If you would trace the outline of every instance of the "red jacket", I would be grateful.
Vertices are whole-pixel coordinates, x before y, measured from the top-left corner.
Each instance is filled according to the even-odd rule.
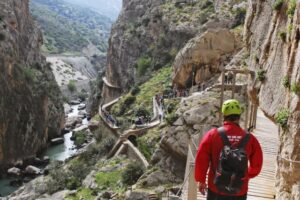
[[[227,195],[226,194],[219,192],[213,182],[214,178],[214,173],[212,167],[214,165],[214,169],[218,166],[218,162],[220,153],[223,147],[223,142],[221,138],[218,133],[217,129],[212,129],[207,132],[200,143],[198,151],[196,156],[195,167],[195,180],[198,182],[205,183],[208,168],[209,168],[208,185],[209,189],[215,193],[223,195]],[[255,136],[251,134],[250,140],[248,142],[245,148],[247,153],[250,164],[248,167],[248,172],[246,176],[246,180],[240,192],[234,196],[239,196],[247,194],[248,189],[248,184],[249,178],[253,178],[259,174],[261,170],[263,161],[263,156],[261,147],[258,141]],[[224,127],[226,131],[228,137],[232,145],[237,145],[242,137],[245,135],[245,131],[236,124],[231,122],[224,122]]]

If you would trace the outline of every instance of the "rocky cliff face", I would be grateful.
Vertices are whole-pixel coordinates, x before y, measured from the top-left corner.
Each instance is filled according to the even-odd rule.
[[[0,67],[1,71],[0,76],[0,83],[1,87],[0,92],[1,97],[0,102],[0,166],[10,163],[28,156],[36,155],[34,154],[46,145],[48,138],[54,137],[60,133],[64,117],[63,109],[59,90],[49,65],[47,65],[45,59],[39,52],[39,48],[42,42],[42,37],[40,32],[35,26],[29,12],[28,5],[28,0],[23,1],[15,0],[4,0],[0,2],[1,17],[0,22],[1,29],[0,34]]]
[[[200,1],[192,2],[188,1],[158,0],[144,0],[140,1],[134,0],[124,0],[123,5],[122,12],[112,30],[109,42],[108,59],[108,64],[106,72],[106,76],[108,80],[112,85],[119,86],[120,90],[104,86],[103,93],[106,102],[118,96],[123,92],[128,90],[131,86],[137,83],[145,81],[151,75],[151,71],[158,69],[167,64],[171,64],[179,49],[181,49],[188,40],[208,29],[218,27],[223,28],[234,27],[242,23],[243,18],[245,11],[239,6],[242,1],[231,1],[220,1],[216,2],[208,1]],[[146,62],[151,64],[142,65]]]
[[[181,88],[185,88],[190,87],[194,84],[201,84],[205,82],[218,72],[220,72],[220,67],[225,66],[225,62],[229,60],[234,53],[242,47],[241,43],[238,37],[237,37],[231,32],[227,29],[216,29],[214,30],[210,30],[201,35],[199,35],[188,42],[183,49],[180,50],[175,59],[173,66],[173,84]]]
[[[299,69],[300,55],[300,51],[298,47],[300,36],[299,28],[300,20],[300,4],[294,0],[278,2],[257,0],[259,1],[248,1],[249,7],[245,27],[245,38],[250,54],[250,68],[265,75],[265,79],[262,83],[257,79],[250,91],[253,101],[257,103],[271,119],[275,121],[276,115],[282,117],[284,107],[288,113],[288,122],[285,128],[280,130],[280,143],[277,173],[277,194],[276,199],[300,199],[300,179],[299,164],[294,162],[300,159],[300,130],[299,126],[300,116],[299,86],[300,82]]]

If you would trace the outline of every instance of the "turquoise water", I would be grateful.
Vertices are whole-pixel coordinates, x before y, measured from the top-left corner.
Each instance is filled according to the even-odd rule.
[[[13,178],[8,178],[4,179],[0,179],[0,197],[2,197],[6,196],[10,194],[18,189],[18,187],[10,186],[10,182],[14,180]]]
[[[72,135],[72,132],[70,132],[64,135],[64,143],[59,145],[51,146],[42,154],[42,158],[44,156],[49,156],[50,160],[58,160],[63,161],[69,158],[75,153],[78,151],[75,147],[74,142],[70,139]],[[8,195],[17,190],[20,187],[16,187],[10,186],[10,182],[14,180],[16,180],[12,178],[7,178],[3,179],[0,179],[0,197],[3,197]],[[68,117],[77,116],[78,114],[78,105],[74,105],[76,106],[70,106],[74,109],[73,110],[69,115],[68,113]],[[83,121],[83,125],[88,124],[88,122],[86,118]]]

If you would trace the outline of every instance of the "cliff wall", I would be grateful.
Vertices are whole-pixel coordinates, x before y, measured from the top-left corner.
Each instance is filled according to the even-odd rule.
[[[44,57],[40,54],[39,49],[42,42],[42,36],[40,31],[36,28],[29,11],[28,4],[28,0],[21,1],[17,0],[4,0],[0,2],[1,17],[0,22],[1,29],[0,36],[0,97],[0,166],[5,165],[23,158],[34,155],[46,145],[47,140],[60,134],[60,130],[63,124],[64,118],[63,108],[59,89],[55,81],[49,65],[47,65]]]

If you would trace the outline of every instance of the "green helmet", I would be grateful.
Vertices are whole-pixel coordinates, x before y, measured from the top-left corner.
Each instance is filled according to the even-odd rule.
[[[222,108],[222,112],[224,115],[225,116],[233,115],[233,114],[237,115],[241,115],[241,114],[243,111],[241,106],[239,102],[240,101],[238,101],[234,99],[229,99],[231,100],[227,100],[223,103]]]

